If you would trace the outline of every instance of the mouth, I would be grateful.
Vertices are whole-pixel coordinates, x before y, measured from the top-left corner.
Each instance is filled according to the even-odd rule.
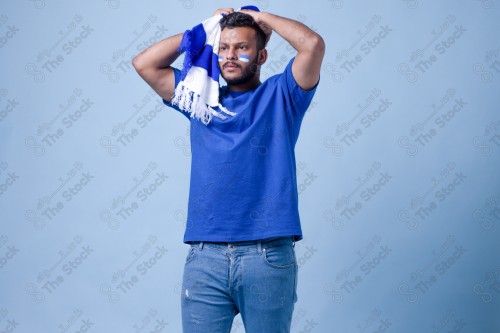
[[[226,64],[224,67],[224,69],[235,69],[240,67],[234,64]]]

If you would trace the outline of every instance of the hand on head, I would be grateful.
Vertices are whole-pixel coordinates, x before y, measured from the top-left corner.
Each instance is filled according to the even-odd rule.
[[[267,44],[269,41],[272,34],[272,30],[268,25],[264,23],[261,17],[262,12],[260,12],[248,9],[241,9],[237,12],[241,12],[249,15],[253,17],[254,20],[266,35],[265,45],[267,46]]]
[[[253,17],[254,20],[266,35],[266,39],[264,44],[267,46],[272,34],[272,29],[261,20],[260,16],[261,12],[256,11],[248,9],[241,9],[237,12],[241,12],[249,15]],[[234,9],[232,8],[222,8],[214,12],[213,16],[222,14],[225,15],[229,14],[234,13]]]
[[[234,9],[232,8],[221,8],[223,9],[219,9],[212,15],[215,16],[220,14],[224,14],[226,15],[234,12]]]

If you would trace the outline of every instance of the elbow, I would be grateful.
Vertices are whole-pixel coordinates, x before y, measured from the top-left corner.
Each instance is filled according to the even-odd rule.
[[[143,62],[141,59],[140,55],[136,56],[132,59],[132,64],[136,71],[138,72],[142,71],[144,67]]]
[[[324,55],[326,47],[325,43],[323,39],[320,35],[317,34],[315,38],[312,39],[312,47],[314,51],[319,53]]]
[[[307,43],[300,51],[306,52],[310,54],[314,54],[314,55],[323,57],[325,53],[325,43],[322,37],[315,33],[311,37],[307,39]]]

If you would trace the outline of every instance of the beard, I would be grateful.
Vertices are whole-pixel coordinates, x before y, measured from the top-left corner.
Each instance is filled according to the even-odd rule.
[[[253,79],[257,73],[258,65],[257,63],[258,61],[257,57],[255,57],[254,61],[248,66],[243,71],[240,77],[232,78],[227,78],[221,73],[222,76],[228,85],[238,85],[246,83]]]

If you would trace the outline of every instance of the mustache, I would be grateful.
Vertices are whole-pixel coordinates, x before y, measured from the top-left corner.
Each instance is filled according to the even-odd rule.
[[[231,62],[226,63],[223,67],[224,68],[225,68],[230,65],[232,65],[239,68],[240,66],[238,64]]]

